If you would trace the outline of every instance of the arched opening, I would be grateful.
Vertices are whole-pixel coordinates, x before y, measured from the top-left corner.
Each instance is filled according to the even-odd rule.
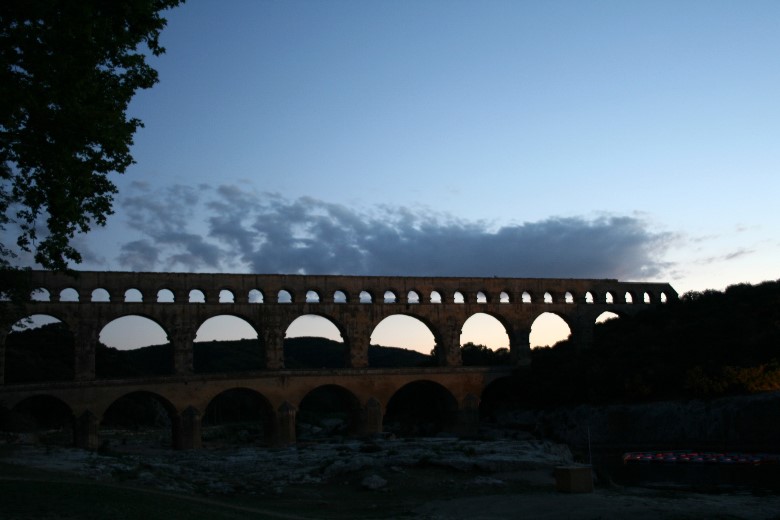
[[[593,304],[594,302],[594,298],[591,292],[586,292],[585,299],[586,304]]]
[[[441,385],[432,381],[423,380],[410,383],[402,387],[392,396],[387,405],[383,423],[385,431],[401,436],[433,436],[442,432],[452,431],[456,424],[457,408],[457,401],[451,393]]]
[[[369,359],[369,365],[373,367],[406,367],[433,364],[433,358],[431,354],[435,346],[436,342],[433,334],[426,324],[414,317],[401,314],[397,314],[388,317],[381,321],[372,331],[368,355]]]
[[[339,290],[334,292],[333,299],[334,303],[347,303],[347,296],[345,292]]]
[[[459,291],[455,291],[453,298],[454,303],[458,304],[462,304],[465,303],[465,298],[463,294]]]
[[[124,301],[128,303],[134,303],[143,301],[143,296],[140,290],[133,288],[126,290],[124,297]]]
[[[222,444],[245,444],[270,443],[274,432],[274,416],[273,409],[268,400],[256,391],[244,388],[234,388],[220,393],[210,401],[204,412],[202,420],[202,440],[204,445],[208,447],[217,447]]]
[[[174,294],[171,290],[167,289],[160,289],[157,294],[157,303],[173,303],[175,300]]]
[[[499,320],[489,314],[477,313],[467,319],[462,328],[460,338],[461,356],[463,365],[468,366],[508,365],[510,361],[509,356],[509,338],[504,327]]]
[[[188,303],[206,303],[205,295],[200,289],[194,289],[189,292],[188,299]]]
[[[651,302],[651,296],[648,292],[644,292],[643,299],[644,303],[646,304],[650,304]]]
[[[533,303],[532,302],[532,298],[529,292],[525,291],[522,294],[522,303],[527,304]]]
[[[420,303],[420,298],[419,294],[415,291],[409,291],[407,295],[407,303],[412,304],[416,304]]]
[[[430,297],[430,302],[434,304],[438,304],[442,303],[442,298],[440,292],[436,291],[432,291]]]
[[[241,318],[230,315],[220,315],[208,319],[201,324],[196,333],[193,345],[193,365],[195,373],[242,372],[261,369],[265,367],[264,349],[256,331],[248,322]]]
[[[613,296],[611,292],[607,292],[605,296],[605,302],[608,304],[613,304],[614,302]]]
[[[235,298],[233,292],[227,289],[222,289],[219,293],[219,297],[218,299],[219,303],[235,303]]]
[[[66,324],[52,316],[37,314],[20,320],[13,325],[6,339],[5,364],[5,384],[53,381],[66,381],[74,379],[75,342],[73,333]]]
[[[667,297],[665,293],[663,291],[660,296],[660,302],[662,303],[666,303],[667,301]]]
[[[320,299],[319,295],[316,291],[310,290],[306,292],[306,296],[305,299],[306,303],[319,303]]]
[[[165,330],[156,322],[146,317],[135,315],[129,315],[111,321],[101,330],[95,356],[95,369],[97,378],[129,378],[171,374],[173,370],[173,352]]]
[[[565,303],[569,304],[573,304],[574,302],[574,297],[572,293],[568,291],[564,294]]]
[[[543,298],[544,303],[547,304],[551,304],[553,303],[553,299],[552,295],[548,292],[545,292]]]
[[[384,292],[383,299],[384,303],[389,304],[396,303],[396,296],[394,292],[389,290]]]
[[[101,288],[96,288],[98,289],[93,290],[91,294],[91,302],[100,302],[104,303],[110,301],[110,296],[109,292],[105,289]]]
[[[33,440],[47,444],[70,446],[73,442],[73,413],[69,406],[61,400],[52,396],[43,394],[29,397],[19,402],[8,412],[0,415],[0,431],[16,433],[25,433],[28,437],[33,435]]]
[[[59,302],[79,302],[79,297],[78,293],[75,289],[71,288],[67,288],[60,291]]]
[[[248,303],[264,303],[263,293],[257,289],[251,289],[248,294]]]
[[[595,323],[603,323],[610,320],[619,318],[619,315],[613,312],[607,311],[605,311],[599,315],[595,321]]]
[[[531,348],[535,348],[549,346],[553,346],[557,343],[565,340],[569,338],[571,331],[567,323],[559,316],[553,313],[545,312],[536,318],[532,324],[530,336],[529,336]]]
[[[299,405],[296,421],[296,435],[299,440],[311,440],[326,437],[342,436],[357,433],[360,410],[360,402],[351,392],[340,386],[331,384],[318,387],[307,394]]]
[[[478,304],[483,304],[488,302],[488,300],[486,294],[482,291],[478,291],[476,298]]]
[[[288,291],[283,289],[277,293],[277,303],[291,303],[293,302],[293,298],[292,293]]]
[[[347,365],[347,346],[337,326],[330,320],[322,316],[311,314],[306,314],[295,319],[287,328],[284,341],[284,366],[289,369],[297,369],[342,368]]]
[[[504,291],[503,290],[500,294],[499,299],[499,303],[509,303],[511,302],[510,297],[508,293]]]
[[[500,414],[503,412],[517,409],[513,400],[519,393],[517,386],[516,380],[511,377],[503,377],[492,382],[486,387],[482,393],[479,406],[480,422],[495,422]],[[530,430],[536,425],[531,425]]]
[[[373,297],[372,299],[372,295],[369,292],[365,291],[361,291],[359,294],[359,302],[362,303],[372,303]]]
[[[631,293],[630,292],[626,292],[624,296],[624,299],[625,303],[630,304],[634,303],[633,302],[633,297]]]
[[[38,288],[31,291],[30,296],[30,300],[38,302],[46,302],[50,301],[50,294],[48,290],[44,288]]]
[[[176,412],[174,407],[164,398],[154,393],[145,391],[138,391],[124,395],[113,402],[104,413],[99,427],[102,446],[121,451],[131,452],[135,450],[154,448],[172,448],[174,435],[173,429],[176,424]]]

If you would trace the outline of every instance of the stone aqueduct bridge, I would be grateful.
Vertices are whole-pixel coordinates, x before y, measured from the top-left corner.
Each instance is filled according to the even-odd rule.
[[[530,351],[529,335],[533,321],[544,312],[556,313],[569,325],[572,339],[583,348],[591,343],[596,318],[607,310],[623,316],[678,296],[670,284],[621,282],[608,279],[458,278],[103,272],[79,272],[74,276],[37,270],[32,273],[34,294],[48,294],[46,301],[30,301],[23,310],[5,309],[13,315],[10,323],[33,314],[48,314],[66,323],[75,336],[74,381],[8,385],[4,383],[4,340],[10,324],[0,330],[0,403],[11,408],[29,398],[41,396],[53,397],[68,405],[74,417],[74,440],[77,446],[94,449],[98,442],[98,427],[105,411],[118,399],[134,392],[152,392],[164,402],[171,418],[174,447],[199,448],[201,417],[211,400],[226,390],[241,388],[258,392],[267,403],[276,442],[295,442],[296,409],[308,393],[325,385],[336,386],[352,395],[355,430],[364,433],[382,432],[383,413],[392,397],[406,385],[422,381],[439,386],[450,397],[451,411],[461,432],[476,428],[480,398],[488,384],[510,373],[511,367],[461,367],[460,348],[461,327],[469,317],[479,312],[495,317],[508,333],[512,363],[527,363]],[[164,328],[173,351],[173,373],[169,376],[127,380],[101,380],[95,378],[95,354],[102,328],[115,319],[134,314],[151,319]],[[193,343],[199,326],[212,317],[223,315],[239,317],[254,327],[264,351],[265,370],[226,374],[193,374]],[[435,338],[438,367],[405,369],[384,369],[368,367],[368,348],[373,330],[384,318],[398,314],[414,317],[426,325]],[[284,369],[283,342],[287,327],[298,317],[309,314],[325,317],[339,329],[349,355],[344,369],[294,370]],[[126,301],[130,289],[140,292],[140,301]],[[190,302],[194,290],[201,293],[200,303]]]

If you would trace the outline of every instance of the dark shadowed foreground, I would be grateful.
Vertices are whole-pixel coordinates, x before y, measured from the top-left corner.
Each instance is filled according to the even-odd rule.
[[[779,518],[780,496],[734,488],[706,494],[671,488],[622,487],[599,482],[594,493],[570,494],[556,492],[552,468],[571,463],[571,454],[566,446],[544,441],[512,439],[473,441],[448,438],[326,442],[287,448],[227,447],[185,452],[156,449],[148,442],[138,442],[124,433],[124,444],[112,450],[96,453],[60,447],[7,444],[0,447],[0,494],[0,519],[127,518],[164,519],[283,518],[405,518],[432,519],[569,518]]]

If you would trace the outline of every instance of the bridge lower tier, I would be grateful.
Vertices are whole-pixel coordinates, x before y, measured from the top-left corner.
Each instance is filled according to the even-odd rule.
[[[475,433],[479,423],[479,404],[485,389],[492,383],[511,374],[510,367],[428,367],[422,368],[310,370],[282,370],[242,373],[177,376],[137,379],[58,382],[0,386],[0,405],[12,410],[21,409],[33,399],[53,399],[67,406],[73,418],[74,445],[87,449],[98,449],[101,423],[108,409],[122,397],[149,393],[164,406],[170,419],[173,447],[179,449],[200,448],[202,419],[210,403],[221,394],[236,389],[253,392],[260,396],[270,428],[269,441],[279,445],[296,442],[296,415],[304,399],[313,392],[324,387],[334,389],[348,402],[352,434],[367,435],[383,432],[384,417],[391,400],[402,391],[407,398],[418,396],[422,401],[435,393],[449,416],[449,430],[463,434]]]

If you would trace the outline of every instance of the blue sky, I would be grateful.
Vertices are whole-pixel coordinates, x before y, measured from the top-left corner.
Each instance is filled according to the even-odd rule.
[[[160,84],[137,95],[129,111],[145,123],[132,148],[137,163],[115,180],[120,190],[109,226],[80,239],[87,269],[373,274],[586,277],[668,281],[681,292],[780,278],[780,213],[775,206],[780,188],[780,1],[479,1],[191,1],[167,14],[168,26],[160,38],[168,53],[150,61],[160,73]]]

